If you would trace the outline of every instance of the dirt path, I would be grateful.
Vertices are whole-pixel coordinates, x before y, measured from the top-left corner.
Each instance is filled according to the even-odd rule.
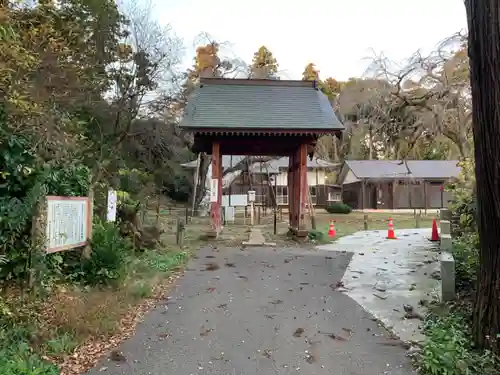
[[[105,359],[87,374],[182,375],[198,374],[237,375],[269,374],[404,375],[414,374],[402,348],[351,298],[335,290],[336,283],[341,280],[351,257],[350,253],[282,249],[248,248],[244,251],[235,248],[217,249],[208,248],[200,251],[198,259],[192,261],[169,298],[159,304],[138,328],[136,335],[122,345],[120,349],[124,356],[115,360]]]

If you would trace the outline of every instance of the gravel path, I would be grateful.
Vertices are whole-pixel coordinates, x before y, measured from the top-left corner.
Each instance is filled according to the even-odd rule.
[[[348,253],[289,249],[248,248],[244,251],[234,248],[215,249],[207,248],[200,251],[197,259],[192,261],[170,296],[149,313],[133,337],[124,343],[120,349],[125,358],[122,362],[105,359],[86,374],[183,375],[197,374],[216,375],[290,374],[325,375],[409,375],[414,373],[398,341],[390,339],[388,334],[354,300],[336,290],[336,283],[341,280],[352,255]]]

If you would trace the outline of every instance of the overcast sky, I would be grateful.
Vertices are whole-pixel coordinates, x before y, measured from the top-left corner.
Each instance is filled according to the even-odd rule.
[[[455,33],[466,28],[466,18],[463,0],[318,0],[299,1],[271,0],[233,1],[225,0],[152,0],[155,8],[155,14],[162,23],[171,25],[178,36],[184,39],[186,47],[185,64],[191,65],[194,54],[194,41],[201,32],[207,32],[216,40],[230,42],[231,53],[247,62],[251,61],[253,53],[262,45],[268,47],[278,60],[282,78],[299,79],[306,64],[312,62],[316,64],[322,78],[331,76],[339,80],[362,75],[366,69],[374,51],[395,60],[402,60],[417,50],[430,51],[438,42]]]

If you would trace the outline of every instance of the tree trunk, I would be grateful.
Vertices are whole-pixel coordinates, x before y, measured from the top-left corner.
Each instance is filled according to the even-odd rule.
[[[470,77],[473,107],[472,111],[475,158],[475,169],[477,188],[478,230],[480,238],[480,266],[473,318],[473,334],[476,342],[480,347],[493,349],[495,353],[500,353],[500,343],[497,337],[500,330],[500,190],[498,183],[500,175],[500,106],[500,0],[465,0],[469,32]]]
[[[369,128],[369,152],[368,159],[371,160],[373,159],[373,131],[371,122],[370,121]]]
[[[198,177],[198,181],[193,182],[198,184],[196,191],[196,195],[194,199],[193,211],[198,212],[201,203],[206,193],[206,183],[208,171],[209,167],[211,163],[211,157],[205,153],[200,153],[200,161]]]
[[[337,136],[332,136],[332,142],[333,154],[331,158],[332,161],[338,162],[340,159],[339,152],[338,147],[339,149],[338,143],[340,143],[340,141],[335,137]]]

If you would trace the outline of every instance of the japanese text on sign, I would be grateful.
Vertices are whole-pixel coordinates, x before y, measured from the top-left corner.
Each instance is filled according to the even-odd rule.
[[[88,197],[61,197],[49,196],[47,199],[47,224],[46,229],[47,247],[46,251],[49,253],[66,250],[86,245],[90,229],[89,220],[90,214]]]
[[[218,192],[219,182],[217,178],[212,178],[211,182],[210,195],[210,202],[218,202]]]

